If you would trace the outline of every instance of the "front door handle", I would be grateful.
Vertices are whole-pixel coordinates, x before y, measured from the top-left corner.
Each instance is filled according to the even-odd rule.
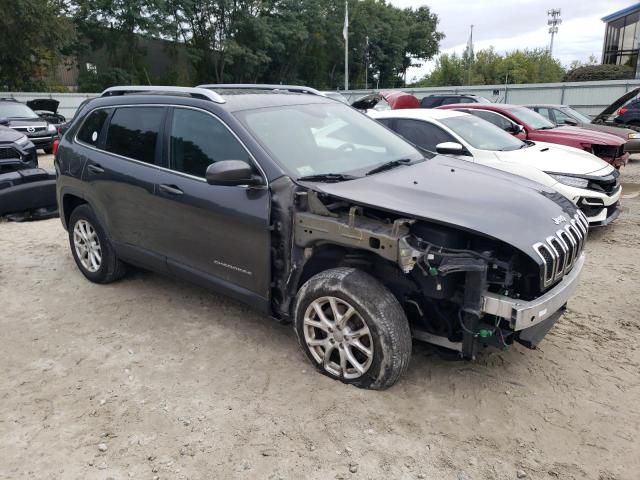
[[[96,174],[100,174],[104,173],[105,170],[100,165],[96,164],[90,164],[87,168],[90,172]]]
[[[174,185],[161,184],[158,189],[162,192],[172,195],[183,195],[184,192],[180,189]]]

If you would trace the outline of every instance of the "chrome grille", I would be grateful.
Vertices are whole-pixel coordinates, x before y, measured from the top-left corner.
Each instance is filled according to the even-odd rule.
[[[578,211],[570,221],[553,235],[546,238],[543,242],[539,242],[533,245],[534,250],[536,251],[543,262],[543,270],[541,276],[542,287],[545,288],[561,278],[570,271],[579,257],[584,247],[588,230],[588,221],[586,217],[582,212]]]

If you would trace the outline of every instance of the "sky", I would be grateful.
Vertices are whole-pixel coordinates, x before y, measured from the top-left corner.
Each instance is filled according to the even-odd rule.
[[[560,8],[562,21],[554,41],[553,55],[566,67],[574,60],[586,61],[592,53],[601,60],[605,24],[601,21],[602,17],[636,3],[630,0],[389,0],[389,3],[402,8],[426,5],[439,17],[439,31],[443,32],[446,36],[441,43],[440,51],[444,53],[462,53],[468,41],[470,24],[474,25],[473,35],[475,51],[493,46],[500,52],[527,48],[548,47],[550,40],[547,22],[547,10]],[[411,68],[408,72],[407,81],[413,81],[427,74],[434,67],[432,61],[419,68]]]

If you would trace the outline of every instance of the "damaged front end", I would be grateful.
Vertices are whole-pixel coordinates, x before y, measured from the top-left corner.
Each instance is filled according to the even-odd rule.
[[[415,338],[457,351],[465,358],[474,358],[480,346],[509,347],[515,340],[533,349],[559,317],[566,302],[575,289],[583,262],[582,249],[586,235],[586,222],[580,213],[554,236],[544,240],[536,256],[531,256],[502,241],[453,227],[411,218],[360,205],[311,190],[294,187],[292,197],[285,194],[290,188],[274,186],[274,279],[272,297],[275,316],[288,319],[291,302],[301,285],[318,271],[339,266],[350,266],[362,269],[380,280],[396,297],[404,308]],[[292,226],[281,220],[287,217],[286,212],[291,214]]]

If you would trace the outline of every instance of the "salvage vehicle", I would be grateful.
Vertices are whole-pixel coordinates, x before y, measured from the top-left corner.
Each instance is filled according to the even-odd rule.
[[[591,227],[607,225],[619,216],[619,201],[622,190],[618,172],[614,167],[588,152],[562,145],[520,140],[481,118],[454,110],[420,109],[416,110],[399,110],[369,113],[371,116],[415,145],[433,153],[446,153],[460,159],[485,165],[528,178],[553,189],[573,202],[586,215]]]
[[[215,84],[204,88],[137,86],[111,87],[85,105],[61,140],[55,161],[58,199],[73,258],[82,274],[93,283],[110,283],[124,276],[128,263],[191,281],[237,298],[281,322],[292,322],[302,350],[318,371],[334,379],[363,388],[382,389],[393,385],[408,367],[414,338],[458,351],[463,358],[475,359],[481,345],[505,348],[517,342],[533,349],[558,320],[577,286],[584,261],[583,249],[589,227],[585,216],[567,199],[545,186],[505,172],[442,155],[434,156],[419,150],[377,122],[350,107],[315,93],[279,92],[258,85],[217,91]]]
[[[386,90],[375,93],[369,94],[359,98],[350,104],[352,107],[365,112],[372,110],[381,111],[399,109],[408,109],[419,108],[420,104],[417,98],[413,95],[401,91],[391,90]]]
[[[58,128],[59,127],[66,122],[66,118],[57,111],[60,103],[59,101],[51,98],[39,98],[27,101],[26,105],[34,111],[39,117]]]
[[[0,174],[7,173],[22,169],[35,168],[39,165],[35,146],[28,137],[21,133],[4,126],[0,126]]]
[[[615,168],[619,168],[627,163],[629,155],[625,150],[625,141],[617,136],[606,133],[589,130],[571,126],[557,126],[539,114],[523,106],[504,104],[477,104],[454,105],[447,105],[436,108],[443,109],[451,108],[475,115],[488,121],[517,137],[524,140],[538,141],[564,145],[581,149],[594,154],[608,163],[612,164]]]
[[[420,101],[421,108],[434,108],[442,105],[474,103],[492,103],[484,97],[473,94],[455,93],[438,93],[434,94],[430,94],[424,97]]]
[[[53,153],[53,144],[55,139],[58,138],[56,126],[45,121],[26,105],[10,98],[2,98],[0,101],[0,125],[11,128],[27,136],[29,139],[37,148],[42,149],[48,154]]]
[[[598,115],[594,120],[567,105],[545,104],[533,104],[525,106],[540,114],[558,126],[567,125],[603,132],[615,135],[626,141],[624,150],[630,154],[640,153],[640,132],[614,124],[601,122]]]

